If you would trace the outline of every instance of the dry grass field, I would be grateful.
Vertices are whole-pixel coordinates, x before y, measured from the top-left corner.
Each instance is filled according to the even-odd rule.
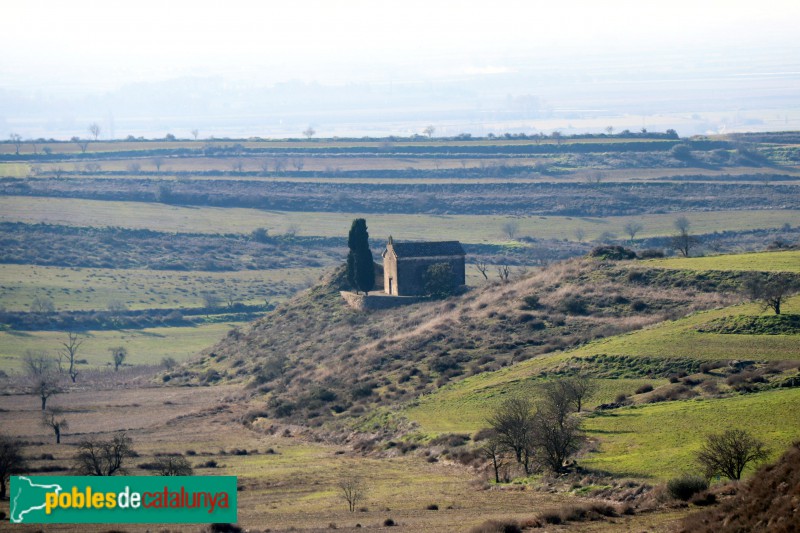
[[[171,232],[212,233],[248,233],[259,227],[268,227],[271,233],[280,234],[290,227],[296,228],[299,234],[341,238],[353,219],[364,214],[353,212],[342,213],[273,211],[241,208],[183,207],[154,203],[5,196],[0,198],[0,220],[96,227],[115,226]],[[391,235],[402,240],[441,240],[456,239],[468,243],[508,243],[501,227],[511,219],[518,224],[519,236],[575,240],[575,230],[585,231],[585,240],[595,239],[607,231],[623,236],[625,224],[632,221],[641,223],[643,227],[637,238],[671,235],[675,231],[673,223],[679,214],[657,214],[634,216],[590,217],[546,216],[513,217],[489,215],[368,214],[367,219],[371,238],[377,240],[384,239]],[[787,223],[796,225],[800,217],[800,210],[720,210],[716,211],[689,213],[693,233],[709,233],[718,231],[778,228]]]
[[[266,150],[292,148],[305,149],[336,148],[386,148],[386,141],[363,141],[328,139],[294,140],[290,141],[274,140],[229,140],[212,138],[193,141],[189,140],[163,141],[154,140],[145,142],[129,141],[93,141],[88,144],[87,153],[96,153],[143,150],[182,149],[197,150],[207,146],[224,147],[240,144],[245,148]],[[491,140],[468,140],[427,139],[420,141],[399,140],[388,144],[392,148],[401,148],[405,146],[456,147],[463,146],[532,145],[555,145],[563,142],[552,139],[535,140],[531,139]],[[53,154],[70,154],[81,153],[81,148],[76,142],[57,142],[55,143],[37,143],[37,149],[40,153],[45,148],[49,148]],[[629,138],[578,138],[568,140],[568,144],[619,143],[632,142]],[[0,154],[14,154],[16,149],[12,143],[0,143]],[[34,155],[34,147],[29,143],[23,143],[19,151],[20,155]],[[637,142],[652,143],[666,142],[654,139],[642,139]]]
[[[488,519],[526,520],[543,511],[588,501],[572,494],[551,494],[520,485],[491,490],[485,483],[486,475],[456,464],[427,462],[423,455],[365,457],[349,450],[348,446],[313,443],[289,430],[273,436],[260,427],[248,429],[239,422],[245,410],[239,388],[227,386],[194,388],[150,387],[144,382],[115,390],[79,390],[56,396],[50,403],[63,407],[71,427],[59,446],[41,425],[37,399],[28,395],[0,396],[0,425],[15,428],[16,435],[29,443],[25,451],[31,458],[51,453],[53,460],[32,459],[32,466],[69,466],[77,442],[90,436],[105,438],[122,429],[133,439],[133,447],[140,456],[130,461],[131,475],[151,475],[135,465],[152,461],[155,453],[184,453],[195,467],[195,475],[238,475],[239,524],[252,531],[323,530],[334,524],[341,530],[355,530],[358,523],[365,529],[382,529],[384,520],[391,517],[399,526],[391,530],[414,532],[464,531]],[[571,531],[639,531],[652,528],[665,531],[686,513],[673,512],[655,516],[646,514],[590,524],[577,524]],[[347,472],[362,475],[370,488],[361,510],[351,514],[338,493],[337,482]],[[203,526],[125,525],[123,531],[200,531]],[[85,525],[80,531],[107,531],[109,526]],[[75,526],[48,526],[47,531],[75,531]],[[200,468],[196,465],[214,460],[217,468]],[[37,531],[36,527],[14,527],[13,531]],[[8,511],[8,502],[0,502],[0,509]],[[236,455],[234,450],[247,450],[247,455]],[[426,509],[437,504],[438,510]]]
[[[57,310],[106,310],[110,302],[121,302],[131,309],[145,309],[199,307],[204,306],[203,293],[209,291],[222,295],[229,291],[237,301],[250,305],[264,305],[266,300],[272,303],[284,300],[287,295],[316,281],[326,269],[322,268],[294,268],[224,272],[174,271],[163,270],[88,268],[17,265],[1,265],[0,270],[0,298],[6,311],[28,311],[32,301],[38,296],[46,296],[52,300]]]

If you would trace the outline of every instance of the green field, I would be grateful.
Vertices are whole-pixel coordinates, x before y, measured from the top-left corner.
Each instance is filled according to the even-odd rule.
[[[577,349],[544,356],[493,372],[480,374],[446,386],[413,402],[400,414],[418,425],[418,431],[425,436],[446,433],[472,433],[487,426],[486,419],[493,407],[512,395],[523,394],[536,398],[543,383],[542,372],[555,369],[568,360],[597,354],[660,358],[684,357],[699,360],[800,360],[800,335],[726,335],[696,332],[697,327],[718,317],[760,314],[760,305],[744,304],[694,314],[687,318],[663,323],[631,333],[598,340]],[[800,390],[790,389],[712,399],[676,401],[630,407],[587,416],[585,425],[588,435],[599,442],[599,451],[581,460],[585,465],[623,475],[664,479],[692,469],[691,456],[707,433],[733,427],[746,427],[771,444],[776,456],[787,445],[800,436]],[[586,404],[589,408],[612,401],[618,393],[632,394],[645,383],[658,387],[667,383],[667,379],[597,379],[598,389]],[[800,296],[795,296],[785,305],[785,313],[800,313]]]
[[[371,237],[376,240],[392,235],[398,239],[450,240],[455,239],[469,243],[505,243],[501,228],[511,217],[491,215],[428,215],[286,212],[239,208],[179,207],[157,203],[127,202],[8,196],[0,198],[0,220],[33,223],[41,222],[77,226],[143,228],[171,232],[221,233],[248,233],[258,227],[267,227],[271,233],[280,234],[290,226],[298,226],[300,235],[341,237],[355,217],[363,216],[367,218]],[[630,221],[640,222],[644,227],[638,237],[666,236],[674,233],[674,220],[680,214],[660,214],[629,217],[575,217],[553,216],[512,217],[519,224],[519,235],[540,238],[575,239],[574,232],[579,228],[585,231],[587,241],[594,239],[606,231],[624,236],[623,226]],[[800,218],[800,211],[785,210],[751,211],[729,211],[688,213],[694,233],[707,233],[716,231],[776,228]]]
[[[229,292],[241,303],[252,305],[281,301],[298,289],[309,285],[317,280],[325,268],[290,268],[259,271],[211,272],[55,267],[20,265],[0,265],[0,303],[6,310],[27,311],[36,296],[45,296],[52,300],[57,310],[104,310],[111,301],[123,302],[131,309],[194,307],[204,307],[203,292],[214,292],[223,301]]]
[[[30,165],[27,163],[0,163],[0,176],[5,177],[23,178],[29,175],[30,169]]]
[[[700,312],[683,319],[663,323],[641,330],[592,342],[570,353],[574,356],[581,357],[599,354],[614,355],[658,357],[685,357],[700,360],[727,360],[736,359],[769,360],[791,360],[800,358],[800,335],[746,335],[703,333],[697,331],[698,327],[717,318],[736,315],[755,315],[762,314],[760,305],[751,303],[722,309]],[[800,295],[787,300],[783,310],[785,314],[800,313]]]
[[[649,267],[671,269],[703,271],[756,271],[800,273],[800,250],[723,255],[703,257],[675,258],[645,261],[643,264]]]
[[[434,394],[421,398],[403,411],[403,415],[417,423],[423,433],[431,435],[446,433],[472,433],[487,426],[486,419],[492,409],[501,403],[507,397],[518,394],[538,398],[545,381],[534,374],[530,364],[525,371],[517,372],[511,371],[513,378],[504,382],[500,376],[510,378],[509,373],[500,371],[468,378],[455,384],[439,389]],[[586,408],[591,409],[602,403],[610,403],[620,393],[631,394],[642,385],[649,384],[656,386],[666,383],[667,379],[597,379],[598,390],[586,404]],[[553,364],[553,358],[544,358],[538,361]]]
[[[221,322],[189,327],[175,327],[94,331],[82,332],[86,339],[80,350],[78,359],[86,359],[90,367],[103,367],[110,363],[109,348],[116,346],[125,346],[129,353],[126,364],[138,365],[143,364],[159,364],[164,357],[172,357],[179,361],[184,360],[211,346],[224,337],[230,329],[245,324],[234,322]],[[21,370],[21,361],[27,351],[44,351],[55,357],[61,342],[66,341],[66,333],[55,331],[38,331],[32,332],[0,331],[0,370],[7,372]]]
[[[777,459],[789,445],[800,437],[800,389],[789,389],[717,399],[677,401],[618,409],[612,412],[587,418],[585,424],[588,435],[600,441],[599,452],[591,454],[581,462],[588,466],[622,475],[643,476],[664,480],[684,472],[695,473],[698,467],[693,462],[693,456],[708,434],[732,428],[746,429],[769,444],[772,459]]]

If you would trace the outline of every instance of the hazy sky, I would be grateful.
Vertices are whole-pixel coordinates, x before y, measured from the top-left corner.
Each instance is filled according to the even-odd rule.
[[[796,24],[800,17],[800,3],[796,0],[728,1],[673,0],[669,2],[597,0],[585,1],[395,1],[315,0],[293,1],[133,1],[42,0],[4,3],[0,28],[0,88],[84,89],[107,89],[126,82],[159,80],[185,75],[227,75],[238,81],[265,83],[294,79],[328,82],[371,81],[502,71],[508,58],[535,63],[565,54],[616,54],[618,58],[650,47],[662,50],[693,47],[701,54],[710,47],[716,50],[740,50],[761,42],[800,50]]]

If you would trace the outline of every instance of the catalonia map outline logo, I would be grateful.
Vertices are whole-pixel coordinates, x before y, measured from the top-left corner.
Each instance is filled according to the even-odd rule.
[[[237,478],[233,476],[118,476],[106,477],[84,476],[12,476],[10,482],[10,519],[11,523],[44,524],[67,523],[233,523],[237,521]]]

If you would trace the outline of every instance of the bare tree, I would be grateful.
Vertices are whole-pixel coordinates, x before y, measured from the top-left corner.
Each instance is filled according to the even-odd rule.
[[[574,231],[574,235],[576,239],[579,243],[582,243],[585,239],[586,235],[584,230],[582,228],[578,228]]]
[[[697,458],[698,463],[703,467],[707,478],[711,478],[716,475],[723,475],[732,480],[739,480],[746,466],[751,463],[756,463],[764,460],[770,455],[763,442],[757,439],[748,432],[741,429],[729,429],[722,433],[709,435],[706,442],[698,453]]]
[[[499,435],[493,431],[493,433],[479,449],[479,452],[491,462],[493,469],[496,483],[500,483],[500,472],[507,464],[507,455],[508,449]]]
[[[68,332],[68,337],[67,341],[61,343],[62,348],[58,352],[60,360],[68,364],[68,374],[74,384],[79,373],[76,367],[76,357],[79,349],[85,339],[80,339],[78,333]]]
[[[49,314],[55,312],[55,307],[53,301],[49,298],[41,295],[37,295],[32,302],[30,308],[30,312],[38,314]]]
[[[497,435],[498,443],[511,451],[520,465],[522,465],[526,474],[530,474],[530,461],[534,452],[534,443],[533,428],[534,420],[533,405],[527,398],[519,397],[513,397],[507,399],[497,407],[487,420],[488,424]]]
[[[127,165],[127,171],[132,174],[136,174],[140,173],[141,169],[141,164],[137,162],[132,162]]]
[[[226,305],[229,310],[234,309],[239,302],[238,294],[236,292],[234,287],[226,285],[224,291]]]
[[[76,136],[73,136],[70,140],[78,145],[78,146],[81,150],[82,153],[85,153],[88,147],[89,141],[83,140]]]
[[[631,243],[634,239],[636,234],[640,232],[643,228],[643,224],[636,222],[632,221],[625,224],[623,229],[630,237]]]
[[[680,216],[674,221],[674,225],[678,233],[672,237],[671,241],[672,247],[676,249],[685,257],[689,257],[691,248],[695,247],[699,243],[699,239],[691,235],[689,231],[691,224],[689,220],[684,216]]]
[[[101,131],[101,127],[96,123],[91,123],[88,128],[89,132],[93,135],[95,142],[98,138]]]
[[[78,451],[74,458],[74,470],[78,475],[99,476],[111,476],[118,473],[126,474],[124,463],[127,459],[137,456],[131,447],[132,441],[125,432],[120,432],[110,440],[97,440],[92,438],[79,442]]]
[[[239,173],[243,172],[244,168],[244,164],[242,160],[236,160],[232,165],[232,171],[236,173]]]
[[[564,382],[568,395],[576,411],[580,413],[585,400],[593,394],[597,389],[597,384],[585,375],[581,374],[579,375],[565,379]]]
[[[498,267],[498,275],[501,281],[505,283],[509,280],[510,274],[510,268],[506,265],[502,265]]]
[[[67,420],[61,416],[63,414],[63,410],[57,407],[52,407],[45,410],[42,415],[42,419],[41,423],[43,427],[51,429],[53,431],[56,438],[56,443],[60,444],[62,431],[69,429],[69,425]]]
[[[58,179],[60,179],[64,173],[64,169],[60,166],[55,166],[52,170],[54,176]]]
[[[783,273],[774,273],[765,278],[757,274],[753,274],[744,280],[744,287],[746,292],[751,299],[762,302],[762,310],[771,309],[777,315],[781,314],[782,303],[790,296],[800,291],[800,285],[794,276]]]
[[[606,176],[605,172],[597,171],[587,173],[585,177],[587,183],[598,185],[605,180]]]
[[[362,477],[354,474],[346,474],[338,481],[337,485],[340,490],[341,497],[347,502],[349,511],[354,512],[359,502],[365,500],[368,488]]]
[[[293,167],[294,165],[295,170],[300,171],[304,170],[303,169],[305,164],[304,159],[300,158],[296,158],[292,161]]]
[[[423,131],[423,133],[429,137],[429,139],[433,137],[431,136],[435,133],[436,129],[433,125],[429,125]]]
[[[284,235],[289,238],[293,238],[297,236],[300,231],[300,227],[298,224],[294,223],[290,223],[286,228],[284,232]]]
[[[477,270],[478,270],[483,277],[488,281],[488,272],[487,274],[488,267],[485,261],[477,261],[475,265]]]
[[[673,223],[675,228],[680,232],[684,232],[688,233],[691,226],[691,223],[686,216],[679,216]]]
[[[558,145],[562,145],[561,144],[563,137],[561,133],[561,132],[556,130],[551,133],[551,138],[555,140],[557,144]]]
[[[24,472],[27,468],[26,460],[22,453],[23,445],[19,439],[5,435],[0,434],[0,500],[6,499],[7,485],[9,478],[12,474]]]
[[[127,349],[122,346],[116,346],[118,347],[109,348],[112,357],[112,361],[114,365],[114,370],[118,371],[119,366],[121,366],[127,357],[128,353]]]
[[[273,161],[274,170],[276,173],[284,171],[286,169],[288,161],[286,158],[280,157],[279,158],[275,158]]]
[[[11,142],[15,147],[15,151],[16,155],[19,155],[19,151],[22,145],[22,136],[16,133],[11,133],[9,137]]]
[[[164,163],[164,159],[161,157],[153,157],[151,161],[152,163],[155,167],[157,172],[160,172],[161,168]]]
[[[605,130],[609,136],[613,135],[614,128],[613,126],[609,126],[605,128]]]
[[[501,227],[503,233],[508,239],[513,240],[517,237],[519,230],[519,223],[515,220],[507,220]]]
[[[43,412],[46,408],[46,403],[49,398],[62,391],[59,378],[55,368],[57,362],[45,353],[28,351],[23,359],[23,364],[28,380],[31,393],[37,395],[41,400],[41,409]]]
[[[215,292],[205,291],[201,293],[205,307],[209,309],[214,309],[218,308],[221,302],[221,299]]]
[[[198,139],[199,131],[199,130],[195,128],[190,131],[195,141]]]
[[[579,450],[583,442],[583,436],[580,430],[580,421],[573,412],[573,400],[570,395],[570,389],[561,382],[553,382],[546,387],[543,401],[539,405],[534,421],[532,431],[537,451],[543,463],[556,473],[563,472],[567,460]]]
[[[193,474],[193,470],[188,460],[181,455],[163,455],[158,457],[157,457],[154,463],[156,474],[154,475],[167,476],[190,476]]]
[[[306,138],[310,140],[316,133],[316,131],[310,125],[307,129],[302,132],[302,134],[307,137]]]

